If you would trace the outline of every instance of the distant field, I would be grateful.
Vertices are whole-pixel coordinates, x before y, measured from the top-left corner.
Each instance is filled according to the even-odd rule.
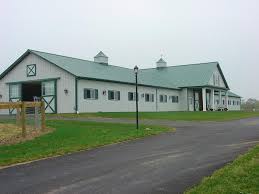
[[[232,163],[215,172],[211,177],[204,178],[202,182],[197,186],[184,193],[187,194],[221,194],[254,194],[259,193],[259,145],[252,149],[246,154],[242,156],[237,159]]]
[[[216,112],[140,112],[139,115],[140,119],[155,119],[176,120],[197,121],[223,121],[239,119],[253,117],[259,117],[259,112],[252,112],[234,111],[222,112],[218,112],[214,111]],[[78,115],[74,114],[62,114],[52,115],[50,116],[73,117],[96,117],[115,118],[127,118],[134,119],[135,117],[135,113],[133,112],[108,112],[106,113],[100,112],[96,113],[82,113]]]

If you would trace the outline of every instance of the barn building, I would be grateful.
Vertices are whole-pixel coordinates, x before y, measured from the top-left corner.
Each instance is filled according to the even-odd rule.
[[[32,101],[37,97],[44,99],[46,107],[46,112],[50,113],[99,112],[131,112],[135,111],[135,77],[133,69],[130,69],[109,64],[108,58],[103,52],[99,52],[92,61],[43,52],[32,50],[28,50],[0,75],[0,102],[17,101]],[[240,110],[240,101],[241,97],[231,92],[218,62],[214,62],[174,66],[167,66],[167,64],[162,58],[157,61],[155,68],[140,69],[138,74],[139,82],[139,90],[138,94],[140,111],[198,111],[217,110],[220,108],[228,108],[228,110]],[[7,114],[8,112],[2,110],[1,114]],[[9,110],[10,114],[14,111]]]

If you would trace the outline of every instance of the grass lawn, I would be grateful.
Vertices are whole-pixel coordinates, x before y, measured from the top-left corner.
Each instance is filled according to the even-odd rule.
[[[204,178],[201,184],[184,193],[187,194],[208,194],[206,193],[213,194],[242,194],[254,194],[259,193],[259,145],[254,148],[255,149],[250,150],[246,155],[241,156],[232,163],[215,172],[211,177]]]
[[[218,112],[214,111],[216,112],[140,112],[139,117],[140,115],[140,119],[156,119],[177,120],[198,121],[222,121],[238,119],[253,117],[257,117],[259,116],[259,112],[250,112],[236,111],[222,112]],[[134,119],[135,117],[135,113],[133,112],[114,112],[106,113],[100,112],[98,113],[82,113],[78,115],[74,114],[66,114],[50,115],[52,116],[73,117],[99,117],[118,118],[130,118]]]
[[[6,146],[0,146],[0,166],[10,165],[16,163],[34,160],[46,157],[60,155],[77,151],[96,147],[104,145],[123,141],[138,138],[144,137],[145,136],[159,134],[159,133],[174,130],[169,128],[163,127],[149,126],[145,126],[141,125],[141,129],[137,130],[135,129],[135,125],[129,124],[100,123],[92,122],[67,121],[47,121],[47,126],[57,129],[51,133],[38,137],[32,140],[17,144]],[[148,130],[145,128],[149,128]]]

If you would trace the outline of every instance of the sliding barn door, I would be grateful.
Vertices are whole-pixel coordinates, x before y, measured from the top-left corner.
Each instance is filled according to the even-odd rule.
[[[12,102],[17,102],[21,101],[21,84],[9,84],[9,101]],[[9,109],[9,113],[12,114],[16,114],[16,109]]]
[[[42,84],[42,99],[44,100],[45,104],[45,109],[46,113],[56,113],[57,111],[57,87],[56,80],[51,80],[53,81],[43,81]]]

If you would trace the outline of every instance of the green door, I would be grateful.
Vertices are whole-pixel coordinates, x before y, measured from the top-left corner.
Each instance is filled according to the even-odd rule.
[[[56,85],[56,80],[51,80],[53,81],[43,81],[42,84],[42,99],[44,100],[45,104],[45,109],[46,113],[56,113],[57,111],[57,97],[56,92],[57,94]]]

